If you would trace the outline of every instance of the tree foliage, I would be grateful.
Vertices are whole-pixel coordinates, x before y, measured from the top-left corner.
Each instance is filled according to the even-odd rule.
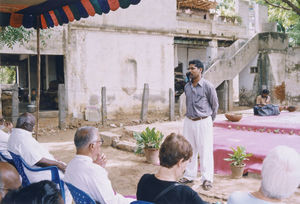
[[[281,32],[285,32],[289,34],[290,38],[290,42],[294,45],[300,45],[300,0],[257,0],[258,3],[263,4],[268,6],[269,18],[270,21],[277,22],[278,26],[278,31]]]
[[[0,83],[3,84],[14,84],[16,80],[16,67],[14,66],[1,66],[0,69]]]
[[[0,27],[0,47],[5,45],[10,48],[12,48],[16,43],[20,43],[22,45],[30,41],[33,35],[35,30],[33,29],[27,29],[22,26],[18,28],[14,28],[10,26],[6,26],[8,27]],[[46,41],[51,38],[51,34],[50,29],[44,29],[46,30],[41,30],[40,35],[40,41],[43,46],[46,46]]]
[[[25,29],[24,27],[14,28],[10,26],[6,26],[8,27],[2,27],[0,31],[0,46],[4,46],[5,45],[11,48],[17,43],[23,44],[29,41],[33,33],[33,29]]]

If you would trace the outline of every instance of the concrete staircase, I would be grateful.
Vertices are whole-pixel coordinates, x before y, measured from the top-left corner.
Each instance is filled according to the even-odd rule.
[[[286,50],[288,46],[288,41],[286,35],[281,33],[271,32],[266,33],[259,33],[255,35],[244,44],[242,41],[238,41],[229,47],[228,51],[225,51],[225,56],[222,57],[210,66],[208,70],[204,74],[204,78],[208,80],[217,88],[224,80],[230,80],[234,78],[238,74],[253,60],[260,51],[269,50]]]

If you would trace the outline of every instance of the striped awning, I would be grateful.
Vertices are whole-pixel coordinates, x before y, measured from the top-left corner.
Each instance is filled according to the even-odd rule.
[[[121,8],[125,9],[132,5],[138,4],[142,0],[0,0],[0,26],[6,26],[19,27],[23,25],[26,28],[37,28],[37,20],[39,16],[40,22],[40,27],[44,29],[60,25],[66,24],[75,20],[79,20],[82,18],[86,18],[89,16],[93,16],[96,14],[100,15],[109,13],[109,11],[114,11],[121,7]]]

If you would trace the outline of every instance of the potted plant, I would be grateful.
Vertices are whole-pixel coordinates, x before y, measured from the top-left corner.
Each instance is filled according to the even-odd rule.
[[[133,135],[137,142],[137,148],[136,153],[142,153],[143,149],[146,157],[146,160],[148,163],[157,164],[159,163],[158,160],[159,149],[162,142],[163,136],[163,135],[160,131],[156,131],[155,128],[150,129],[148,126],[145,130],[139,133],[140,132],[134,132]]]
[[[229,158],[226,158],[223,160],[227,161],[231,161],[231,164],[232,178],[241,178],[243,174],[245,166],[245,163],[242,163],[246,160],[249,160],[249,156],[250,157],[253,155],[250,153],[246,153],[246,151],[245,147],[241,146],[237,146],[236,149],[235,149],[231,147],[233,154],[231,153],[227,154],[229,155]]]

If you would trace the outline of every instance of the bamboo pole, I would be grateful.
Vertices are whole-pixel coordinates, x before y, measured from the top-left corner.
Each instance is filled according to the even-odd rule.
[[[35,135],[36,141],[38,137],[39,123],[39,115],[40,91],[40,19],[38,15],[37,17],[37,50],[37,89],[36,106],[36,137]]]

